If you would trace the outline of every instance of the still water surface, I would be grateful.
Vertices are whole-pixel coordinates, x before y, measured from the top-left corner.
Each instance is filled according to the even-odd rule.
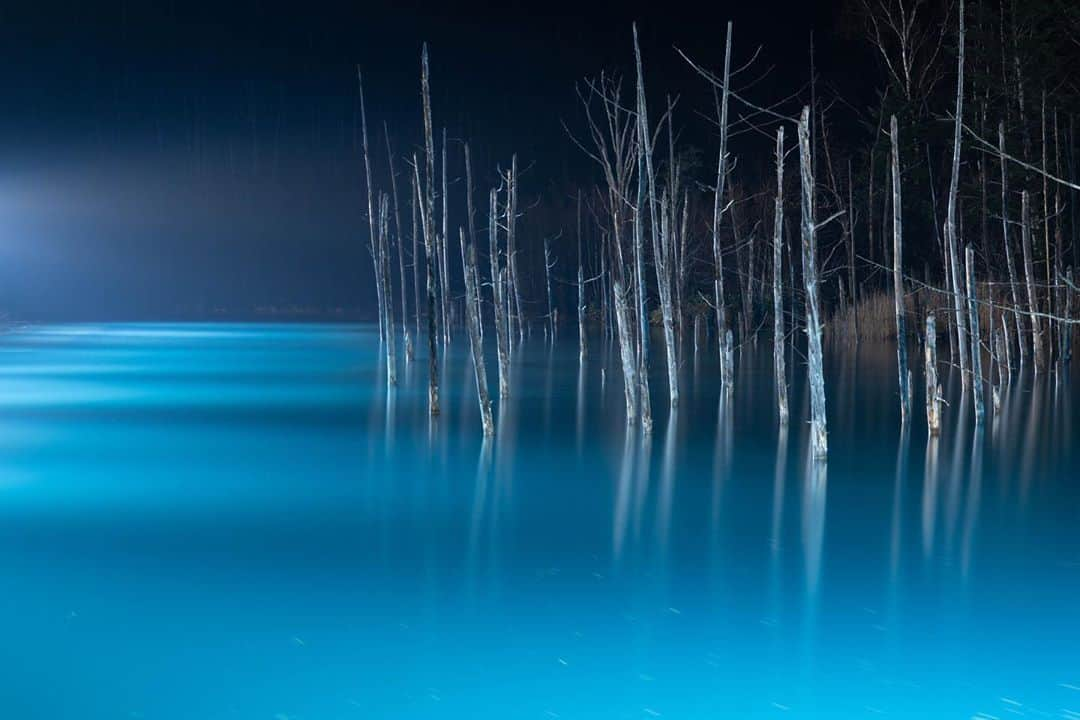
[[[669,417],[660,354],[654,385],[655,431],[650,439],[626,428],[617,359],[598,337],[581,367],[572,333],[553,347],[533,337],[515,357],[513,398],[497,411],[498,435],[486,445],[481,439],[470,365],[459,342],[443,370],[444,415],[433,423],[426,415],[426,363],[400,371],[400,387],[388,398],[375,328],[364,326],[155,325],[33,326],[0,337],[0,705],[6,718],[265,718],[269,720],[360,718],[1080,718],[1080,395],[1067,377],[1022,378],[1007,392],[1001,414],[978,431],[952,377],[941,439],[928,442],[922,416],[900,433],[892,350],[830,351],[828,361],[830,456],[826,468],[805,462],[808,403],[801,361],[793,357],[792,428],[777,431],[768,342],[739,353],[737,393],[730,404],[719,403],[715,355],[686,353],[681,409]]]

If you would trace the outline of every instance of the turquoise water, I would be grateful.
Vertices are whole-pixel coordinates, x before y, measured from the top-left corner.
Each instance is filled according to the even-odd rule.
[[[626,428],[616,359],[597,337],[586,365],[579,367],[573,332],[552,348],[539,337],[528,340],[514,360],[514,397],[497,412],[498,436],[482,444],[470,366],[459,342],[444,369],[444,415],[432,423],[426,415],[426,364],[402,369],[399,389],[388,398],[376,334],[371,327],[291,325],[105,325],[28,327],[0,337],[0,706],[12,718],[662,718],[1080,717],[1080,467],[1078,394],[1067,377],[1021,378],[1006,395],[1002,412],[979,433],[952,377],[941,439],[928,444],[922,416],[900,434],[892,350],[828,351],[830,455],[827,468],[805,463],[808,402],[798,356],[793,356],[792,423],[786,436],[776,430],[768,343],[744,348],[738,359],[738,391],[729,406],[719,403],[714,355],[686,353],[682,408],[670,419],[658,348],[652,438]]]

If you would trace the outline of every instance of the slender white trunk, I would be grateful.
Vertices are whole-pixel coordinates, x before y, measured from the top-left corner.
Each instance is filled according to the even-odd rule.
[[[482,323],[474,283],[476,260],[475,247],[468,242],[463,271],[465,285],[466,319],[481,416],[482,428],[485,436],[493,436],[495,427],[492,415],[491,403],[488,391],[487,378],[482,341],[480,337],[480,327]],[[466,246],[464,229],[459,230],[461,245]]]
[[[902,269],[902,211],[899,153],[898,123],[894,114],[890,121],[892,158],[893,224],[893,287],[897,340],[898,374],[902,423],[906,423],[911,415],[910,408],[911,395],[908,383],[908,370],[905,321],[904,314],[904,291]]]
[[[981,356],[981,339],[980,335],[976,279],[975,274],[974,250],[969,244],[966,248],[966,273],[969,320],[971,332],[971,361],[975,417],[976,425],[982,425],[985,416]]]
[[[784,347],[785,331],[782,285],[783,204],[784,128],[781,124],[777,131],[776,157],[777,191],[774,206],[774,229],[772,263],[773,287],[773,313],[774,319],[773,336],[774,370],[780,425],[786,425],[789,417]]]
[[[940,432],[940,402],[941,390],[939,384],[937,369],[937,333],[935,316],[932,310],[927,317],[926,323],[925,356],[926,408],[928,431],[931,436],[937,436]]]
[[[808,347],[808,368],[811,404],[811,451],[815,459],[825,459],[827,455],[827,428],[823,370],[822,329],[818,292],[817,251],[814,196],[815,190],[810,143],[809,119],[810,109],[807,105],[803,110],[798,126],[802,198],[801,221],[803,273],[806,296],[806,304]]]

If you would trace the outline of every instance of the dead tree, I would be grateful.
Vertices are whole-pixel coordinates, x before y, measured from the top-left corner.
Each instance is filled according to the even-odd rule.
[[[773,299],[773,314],[774,318],[773,337],[774,371],[780,424],[786,426],[789,416],[784,348],[785,333],[783,300],[782,295],[782,255],[784,210],[783,202],[784,128],[782,124],[777,130],[776,153],[777,190],[774,206],[774,229],[772,261]]]
[[[384,134],[386,142],[393,201],[394,222],[399,272],[399,282],[400,286],[402,326],[406,363],[411,362],[414,358],[414,349],[408,321],[407,299],[403,239],[400,216],[394,159],[387,126],[384,121]]]
[[[425,240],[425,250],[429,257],[437,250],[438,242],[433,236],[435,232],[434,221],[434,167],[435,163],[430,91],[430,78],[427,45],[422,45],[421,72],[421,88],[424,130],[425,156],[425,185],[417,187],[423,204],[421,218]],[[429,294],[435,294],[434,284],[434,272],[427,280]],[[429,330],[435,322],[437,318],[429,318]],[[428,312],[433,312],[435,303],[432,302]],[[433,262],[438,262],[437,256]],[[438,337],[437,331],[435,337],[436,341]]]
[[[827,431],[823,368],[822,323],[819,305],[815,205],[815,189],[810,146],[810,107],[805,106],[798,124],[802,200],[801,217],[802,252],[803,275],[806,294],[806,331],[808,338],[808,368],[811,404],[811,425],[810,442],[813,458],[824,460],[827,456]]]
[[[498,241],[499,212],[498,207],[498,189],[492,188],[489,195],[489,248],[491,279],[493,291],[493,302],[498,361],[499,395],[502,400],[510,396],[509,377],[509,320],[506,314],[505,283],[507,274],[505,269],[500,270]]]
[[[578,295],[577,308],[579,351],[579,362],[583,362],[587,354],[586,313],[585,288],[584,283],[582,259],[581,205],[581,193],[579,188],[577,199],[577,238],[578,252],[577,275],[577,287]]]
[[[1020,301],[1017,286],[1017,275],[1013,253],[1009,237],[1008,203],[1007,188],[1007,174],[1004,123],[998,125],[999,153],[1001,181],[1001,211],[1004,251],[1009,278],[1010,293],[1012,301],[1021,361],[1027,356],[1027,350],[1022,340],[1024,335],[1021,322]]]
[[[906,423],[910,416],[910,406],[911,396],[909,382],[904,311],[904,290],[902,268],[902,215],[898,128],[897,117],[893,115],[890,120],[892,166],[893,218],[893,287],[897,340],[898,378],[899,384],[901,415],[901,423]]]
[[[949,251],[953,298],[957,329],[957,346],[962,378],[962,386],[965,391],[969,388],[967,337],[967,327],[964,304],[960,266],[958,255],[957,220],[957,199],[960,169],[961,135],[963,108],[964,70],[964,40],[965,34],[964,1],[960,0],[959,9],[958,76],[953,138],[952,166],[949,190],[945,233]]]
[[[447,150],[447,134],[444,126],[442,136],[441,171],[442,229],[439,246],[439,261],[441,277],[441,309],[443,340],[446,345],[450,343],[450,319],[449,315],[450,293],[449,258],[448,254],[449,236],[448,213]]]
[[[983,382],[981,358],[981,341],[979,325],[977,290],[975,271],[974,251],[970,244],[966,248],[966,274],[968,307],[971,333],[971,363],[974,395],[975,425],[982,425],[985,415],[983,391]]]
[[[636,85],[638,190],[636,207],[634,213],[634,270],[637,302],[638,324],[638,373],[642,430],[647,433],[651,432],[652,424],[649,378],[649,333],[645,268],[644,223],[644,207],[646,202],[647,186],[651,177],[651,154],[644,95],[644,82],[635,24],[633,28],[633,36],[637,77]]]
[[[547,312],[548,328],[550,332],[551,341],[554,342],[556,330],[557,312],[553,305],[553,299],[551,281],[551,271],[555,263],[551,260],[550,245],[549,239],[546,236],[543,241],[544,247],[545,281],[547,304]]]
[[[482,341],[480,337],[480,325],[482,324],[475,285],[476,267],[476,255],[474,245],[470,242],[467,247],[465,265],[463,269],[465,287],[466,319],[475,378],[483,432],[485,436],[493,436],[495,427],[492,415],[491,403],[488,391],[487,378]],[[459,228],[460,241],[462,246],[466,245],[464,228]]]
[[[390,279],[388,241],[388,198],[384,192],[380,197],[378,233],[379,282],[381,286],[381,294],[384,299],[383,314],[383,321],[385,329],[385,347],[387,367],[387,382],[389,386],[397,385],[396,366],[396,343],[394,329],[391,283]]]
[[[1021,227],[1022,233],[1022,247],[1028,308],[1030,316],[1031,334],[1031,340],[1034,358],[1035,372],[1039,373],[1045,370],[1045,357],[1042,339],[1041,320],[1037,310],[1038,305],[1035,287],[1034,268],[1032,254],[1032,244],[1029,199],[1028,193],[1025,189],[1022,193]]]
[[[470,147],[467,141],[464,145],[464,152],[466,176],[466,199],[468,234],[469,244],[475,248],[477,243],[475,223],[475,213],[473,197],[473,188]],[[475,301],[479,312],[481,308],[479,274],[475,261],[473,265]],[[483,322],[479,322],[480,341],[484,340]]]
[[[425,251],[428,330],[429,379],[429,412],[432,417],[440,415],[438,356],[438,336],[436,326],[436,309],[434,255],[435,251],[431,226],[430,204],[425,203],[425,210],[420,214]],[[422,196],[418,163],[415,154],[413,158],[414,178],[418,196]],[[426,51],[424,57],[426,66]]]
[[[935,316],[932,310],[927,316],[926,325],[925,352],[926,411],[928,431],[931,436],[937,436],[940,432],[940,403],[941,389],[939,385],[937,369],[937,333]]]
[[[674,209],[670,212],[666,195],[661,198],[659,246],[654,246],[654,264],[657,278],[665,343],[671,408],[676,408],[679,403],[678,364],[676,345],[676,333],[673,304],[673,274],[675,237],[673,237]]]
[[[516,244],[517,188],[518,180],[517,157],[515,153],[511,160],[511,167],[508,172],[507,181],[506,229],[507,235],[507,273],[510,290],[508,300],[513,302],[513,311],[508,313],[508,320],[516,323],[518,335],[518,342],[524,342],[525,330],[518,269]],[[513,335],[513,324],[510,328],[510,343],[509,347],[512,355],[514,346]]]
[[[730,69],[733,28],[730,20],[727,25],[727,37],[725,47],[725,58],[719,122],[720,126],[720,149],[718,159],[716,187],[714,193],[713,223],[712,230],[712,242],[714,265],[714,304],[717,326],[717,339],[722,353],[725,340],[726,320],[726,312],[723,271],[723,260],[720,239],[720,228],[723,216],[727,208],[724,204],[724,187],[727,176],[728,109],[730,90]],[[726,373],[722,373],[726,381],[730,381]]]
[[[357,70],[362,136],[362,147],[365,170],[365,180],[367,196],[367,212],[369,227],[369,251],[372,257],[379,323],[379,336],[381,343],[387,339],[385,323],[385,299],[383,295],[382,269],[381,260],[377,246],[376,221],[374,206],[374,192],[371,169],[366,120],[366,115],[362,82],[362,75],[358,65]]]

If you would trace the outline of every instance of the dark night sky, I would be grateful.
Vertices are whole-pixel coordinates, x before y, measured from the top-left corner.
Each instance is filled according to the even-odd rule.
[[[485,188],[495,164],[516,151],[529,170],[523,190],[534,193],[579,180],[590,169],[559,126],[578,119],[573,83],[604,68],[626,71],[631,59],[630,22],[639,21],[650,91],[682,93],[686,134],[708,142],[707,125],[690,111],[710,108],[704,85],[673,52],[674,43],[713,67],[720,63],[726,19],[735,20],[737,60],[764,44],[762,67],[777,66],[757,91],[765,100],[797,89],[807,80],[809,30],[814,28],[820,76],[858,94],[876,73],[857,40],[840,34],[841,14],[833,1],[714,3],[705,10],[677,3],[546,3],[542,6],[335,2],[110,2],[65,4],[46,0],[0,9],[0,89],[0,309],[16,320],[199,317],[218,307],[240,317],[258,305],[365,308],[373,304],[358,156],[354,144],[357,63],[364,69],[369,123],[376,130],[386,120],[399,152],[410,152],[419,136],[418,53],[423,40],[431,45],[435,125],[472,142],[479,185]]]

